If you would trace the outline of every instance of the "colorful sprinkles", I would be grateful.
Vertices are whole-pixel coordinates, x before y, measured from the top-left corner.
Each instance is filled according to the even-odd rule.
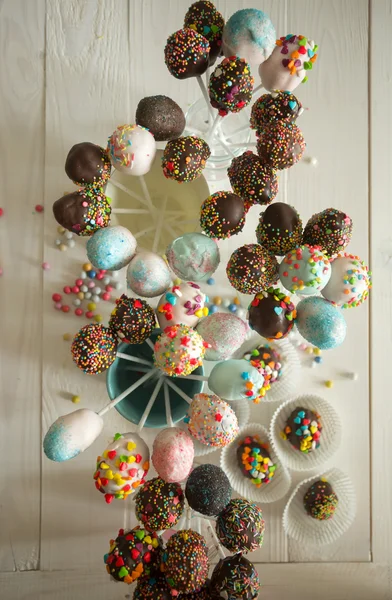
[[[268,451],[269,445],[262,442],[258,436],[248,436],[244,439],[238,442],[237,457],[240,468],[243,475],[251,480],[251,483],[258,488],[269,483],[275,474],[276,466],[271,459]]]
[[[179,531],[170,537],[163,555],[163,569],[168,583],[172,590],[172,595],[176,596],[180,593],[187,594],[201,590],[207,579],[209,566],[207,546],[203,537],[195,531],[189,529]]]
[[[245,294],[255,294],[277,282],[278,274],[278,264],[276,258],[260,245],[254,244],[249,244],[240,247],[233,252],[228,262],[226,269],[226,273],[231,285],[238,291]]]
[[[99,324],[89,324],[80,329],[74,338],[71,348],[73,359],[77,366],[86,373],[94,375],[104,372],[114,361],[116,357],[117,345],[117,339],[109,329]]]
[[[135,512],[137,518],[148,531],[156,531],[169,529],[175,526],[178,522],[184,510],[184,494],[181,486],[177,483],[168,483],[159,477],[157,477],[146,482],[139,489],[135,499]]]
[[[285,122],[274,124],[265,127],[257,142],[257,151],[262,163],[273,169],[282,170],[291,167],[301,159],[306,147],[305,140],[301,131],[298,126],[291,122]]]
[[[185,28],[177,31],[168,38],[164,51],[165,59],[165,63],[171,75],[179,79],[183,79],[201,74],[205,72],[208,66],[210,47],[208,40],[192,28]]]
[[[201,365],[204,357],[205,351],[209,346],[196,331],[189,327],[180,324],[167,327],[155,343],[154,350],[154,362],[155,366],[163,371],[169,376],[188,375]]]
[[[264,165],[256,154],[249,150],[238,157],[233,159],[228,170],[228,176],[232,187],[235,192],[245,200],[249,207],[257,204],[262,205],[268,205],[274,200],[278,192],[278,182],[276,172],[268,166]]]
[[[280,53],[285,56],[281,61],[282,66],[288,69],[291,75],[296,75],[299,77],[303,77],[302,83],[306,82],[308,78],[303,71],[308,71],[312,69],[314,64],[317,59],[317,55],[318,45],[311,40],[308,40],[304,35],[297,35],[290,34],[280,37],[276,42],[276,46],[281,48]]]
[[[338,498],[332,487],[325,478],[322,478],[310,486],[304,497],[304,507],[308,515],[320,521],[323,521],[332,519],[338,505]]]
[[[169,179],[173,179],[181,183],[185,182],[190,182],[198,178],[201,174],[211,153],[208,144],[202,139],[195,136],[187,136],[178,138],[167,143],[162,158],[162,167],[164,176]]]
[[[219,515],[216,522],[216,531],[218,538],[224,547],[232,553],[255,551],[263,545],[265,525],[261,508],[253,503],[241,498],[242,499],[232,499],[223,511]]]
[[[134,298],[129,298],[124,294],[116,300],[116,306],[113,310],[109,322],[109,328],[119,337],[122,342],[133,344],[142,344],[152,333],[156,325],[156,320],[154,311],[145,300]]]
[[[315,214],[310,218],[305,227],[303,237],[303,243],[315,246],[320,246],[329,258],[344,250],[351,240],[353,224],[351,218],[343,212],[333,208],[328,208],[323,211]]]
[[[225,116],[230,112],[237,113],[251,102],[254,82],[254,78],[251,74],[249,66],[245,59],[233,56],[224,59],[215,69],[211,75],[209,83],[209,94],[211,105],[219,110],[219,115]]]
[[[308,409],[297,407],[291,414],[288,419],[285,429],[281,433],[282,439],[287,440],[291,443],[294,448],[304,453],[309,453],[320,447],[320,439],[322,428],[320,419],[320,415]]]
[[[130,584],[142,577],[149,577],[150,575],[158,573],[160,561],[162,544],[160,539],[156,533],[151,533],[139,527],[137,527],[132,530],[126,532],[120,528],[117,540],[110,540],[110,548],[109,553],[104,556],[107,571],[115,580]]]
[[[258,98],[252,107],[250,121],[250,127],[255,130],[257,135],[261,134],[265,126],[271,123],[275,124],[282,121],[295,121],[302,111],[302,104],[290,91],[279,91],[274,93],[264,94]]]

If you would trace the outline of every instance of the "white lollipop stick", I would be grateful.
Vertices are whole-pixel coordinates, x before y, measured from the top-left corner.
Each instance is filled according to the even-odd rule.
[[[186,376],[182,375],[176,376],[179,378],[194,380],[199,381],[208,381],[208,377],[207,376],[199,375],[193,375],[191,374]]]
[[[145,229],[138,232],[134,234],[135,239],[137,239],[141,237],[147,233],[148,233],[155,230],[155,224],[154,226],[146,228]]]
[[[149,214],[149,211],[145,209],[141,209],[121,208],[113,208],[111,213],[118,214]]]
[[[211,142],[217,130],[217,129],[223,118],[219,113],[217,113],[213,122],[211,130],[208,133],[208,142]]]
[[[258,92],[263,89],[263,85],[261,84],[260,84],[255,88],[253,90],[252,95],[254,95]]]
[[[179,234],[176,232],[175,232],[173,228],[169,226],[169,224],[165,221],[163,221],[163,225],[166,230],[175,238],[177,238]]]
[[[222,140],[222,133],[220,132],[218,132],[218,141],[219,143],[229,155],[233,158],[235,158],[235,154],[231,151],[230,147],[236,147],[231,144],[226,144],[226,142]]]
[[[110,183],[128,195],[137,200],[141,203],[141,204],[146,205],[146,203],[143,198],[134,192],[130,190],[125,186],[119,182],[114,179],[110,179]]]
[[[143,175],[142,174],[139,178],[145,200],[152,213],[152,217],[155,213],[155,208],[152,202],[152,200]]]
[[[227,144],[228,151],[231,148],[241,148],[256,147],[257,143],[255,142],[250,142],[246,143],[231,143]]]
[[[125,359],[126,360],[144,365],[151,367],[152,363],[144,359],[143,359],[126,354],[121,352],[117,352],[116,355],[119,358]]]
[[[200,75],[196,77],[198,83],[202,94],[206,104],[209,116],[210,115],[213,119],[213,113],[211,105],[208,96],[206,88],[202,79]]]
[[[152,369],[143,376],[136,382],[114,399],[102,409],[97,413],[101,417],[114,407],[128,395],[143,384],[146,381],[153,376],[156,371],[155,369]]]
[[[208,525],[208,529],[210,532],[216,544],[216,548],[221,558],[225,560],[226,556],[221,546],[218,538],[214,529],[211,525]]]
[[[241,133],[250,129],[250,126],[248,125],[243,125],[235,130],[227,136],[227,139],[231,139],[237,135],[237,134]]]
[[[149,367],[142,365],[144,366],[135,367],[137,366],[129,366],[125,367],[125,370],[129,371],[138,372],[140,373],[141,372],[145,373],[149,371],[151,367],[149,369]]]
[[[145,340],[147,341],[146,342],[153,351],[154,349],[154,344],[149,338]]]
[[[164,383],[164,395],[165,401],[166,419],[168,427],[173,427],[174,425],[172,418],[170,402],[169,389],[165,381]]]
[[[160,239],[161,231],[162,231],[163,221],[167,204],[168,200],[167,194],[164,198],[161,209],[159,215],[158,222],[156,226],[156,230],[155,234],[152,248],[152,252],[156,253],[157,251]]]
[[[192,517],[191,512],[191,508],[189,507],[187,508],[186,521],[186,526],[185,524],[186,529],[190,529],[191,527],[191,519]]]
[[[190,404],[192,401],[192,399],[168,378],[166,380],[167,385],[170,387],[181,397],[188,403]]]
[[[140,420],[137,428],[137,432],[141,431],[147,419],[163,383],[163,378],[160,378],[157,383],[153,391],[149,401],[142,416]]]

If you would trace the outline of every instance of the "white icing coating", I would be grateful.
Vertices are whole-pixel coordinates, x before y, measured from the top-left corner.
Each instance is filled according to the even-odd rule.
[[[73,458],[88,448],[98,437],[101,434],[103,426],[103,419],[96,413],[88,409],[78,409],[78,410],[58,418],[51,426],[45,436],[43,443],[43,448],[45,453],[48,458],[54,461],[61,462]]]
[[[207,296],[201,290],[198,284],[191,282],[184,282],[179,285],[174,286],[164,294],[158,302],[157,311],[157,315],[159,326],[163,329],[170,325],[183,324],[194,328],[202,317],[208,315],[208,309],[205,305]]]
[[[243,399],[247,399],[255,401],[259,398],[264,382],[264,377],[259,371],[244,359],[231,359],[216,364],[211,371],[208,381],[208,385],[211,390],[221,398],[231,401]]]
[[[155,138],[149,130],[143,127],[135,125],[123,125],[117,127],[109,139],[108,144],[108,149],[111,162],[114,168],[121,172],[130,175],[139,176],[144,175],[149,172],[156,153],[156,147]]]
[[[165,260],[157,254],[147,251],[140,251],[134,256],[128,265],[126,274],[128,287],[135,293],[140,296],[149,298],[161,295],[170,286],[171,280],[170,271]]]
[[[230,313],[223,313],[216,312],[201,320],[197,327],[197,330],[205,341],[212,346],[206,350],[205,360],[214,361],[221,361],[230,358],[234,353],[243,343],[249,328],[247,324],[237,316]]]
[[[231,443],[236,436],[239,429],[237,417],[230,405],[213,394],[200,393],[195,395],[188,411],[188,415],[185,420],[188,424],[188,428],[191,435],[204,444],[208,446],[223,447]]]
[[[175,376],[180,375],[184,376],[188,375],[201,365],[204,357],[205,349],[207,345],[199,334],[193,329],[181,324],[167,327],[156,341],[154,348],[154,365],[169,376]]]
[[[152,462],[154,467],[161,478],[168,482],[181,482],[188,476],[192,468],[194,456],[194,448],[191,436],[184,431],[177,427],[163,429],[156,437],[153,445]]]
[[[321,293],[327,300],[345,308],[359,306],[367,297],[370,284],[370,279],[367,267],[364,262],[354,255],[344,254],[346,255],[339,255],[331,262],[331,276],[329,281]]]

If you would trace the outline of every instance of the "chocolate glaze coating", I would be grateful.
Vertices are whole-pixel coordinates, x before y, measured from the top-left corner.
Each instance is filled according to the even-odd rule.
[[[155,312],[145,300],[134,298],[130,298],[123,294],[116,301],[116,306],[113,310],[109,322],[109,328],[113,330],[123,342],[134,344],[141,344],[150,336],[155,327],[156,323]]]
[[[66,229],[78,235],[85,236],[89,236],[102,227],[108,227],[110,220],[111,209],[109,203],[101,188],[89,188],[91,187],[67,194],[53,203],[53,213],[56,221]]]
[[[178,139],[167,142],[162,159],[162,164],[163,172],[166,178],[178,181],[179,183],[192,181],[200,176],[211,153],[208,144],[201,138],[195,136],[179,137]]]
[[[221,191],[211,195],[203,203],[201,209],[200,225],[204,232],[212,238],[225,239],[240,232],[243,228],[245,223],[245,209],[244,200],[239,196],[229,192]]]
[[[276,172],[266,165],[263,165],[258,156],[251,151],[247,151],[240,156],[233,159],[228,170],[228,176],[232,187],[235,193],[242,197],[250,206],[255,204],[266,205],[273,201],[278,192],[278,182]]]
[[[207,70],[209,63],[210,46],[206,38],[192,29],[184,28],[172,34],[168,39],[164,50],[166,66],[171,74],[178,79],[184,79],[201,75]]]
[[[171,592],[166,580],[162,575],[157,577],[143,580],[138,580],[138,582],[133,596],[133,600],[172,600]]]
[[[204,538],[195,531],[189,529],[179,531],[170,537],[163,556],[164,566],[164,571],[167,581],[173,592],[186,595],[196,592],[203,588],[207,581],[209,565],[208,556],[208,550]]]
[[[279,256],[283,256],[297,246],[301,244],[302,236],[302,221],[298,213],[294,207],[284,203],[276,202],[268,207],[260,216],[259,224],[256,230],[256,235],[258,243],[266,248],[272,253]]]
[[[143,98],[139,103],[136,110],[136,124],[146,128],[153,134],[156,141],[167,141],[180,137],[185,127],[185,116],[182,110],[176,102],[170,98],[164,95],[156,95]]]
[[[252,471],[245,468],[247,463],[243,460],[244,450],[247,447],[251,449],[250,455],[255,449],[258,451],[258,455],[264,458],[271,458],[269,453],[267,449],[254,437],[249,436],[238,446],[236,455],[237,461],[238,466],[241,471],[242,475],[249,479],[253,479],[253,475],[252,477],[251,472]]]
[[[229,600],[255,600],[258,596],[258,592],[260,589],[260,581],[254,565],[240,554],[236,554],[225,559],[221,559],[214,569],[211,578],[211,590],[216,593],[227,593]]]
[[[68,177],[78,185],[84,185],[88,184],[101,185],[105,184],[109,178],[111,173],[111,163],[109,158],[105,149],[99,146],[89,142],[83,142],[73,146],[68,153],[65,164],[65,171]]]
[[[331,519],[333,516],[338,504],[338,498],[330,483],[325,480],[318,480],[309,487],[304,497],[304,508],[308,515],[320,521]]]
[[[210,1],[206,0],[199,0],[190,6],[185,16],[184,23],[184,27],[193,29],[206,38],[210,44],[209,65],[215,64],[216,59],[221,53],[223,28],[225,23],[222,15]]]
[[[265,127],[257,142],[257,151],[262,163],[268,165],[272,168],[282,170],[290,167],[297,163],[301,158],[306,146],[304,138],[301,131],[294,123],[286,122],[275,123]]]
[[[225,116],[230,112],[236,113],[249,104],[252,98],[254,79],[250,72],[250,68],[248,64],[243,58],[235,57],[226,58],[217,66],[211,75],[209,83],[209,92],[210,102],[213,107],[218,109],[221,116]]]
[[[328,208],[321,212],[313,215],[309,220],[305,227],[303,237],[303,243],[306,244],[320,246],[325,253],[330,257],[344,250],[350,241],[352,234],[352,221],[350,217],[343,212],[333,208]]]
[[[302,105],[296,97],[291,93],[287,91],[280,91],[274,94],[264,94],[258,98],[252,107],[250,121],[251,128],[255,130],[257,135],[261,135],[265,127],[271,123],[277,123],[283,121],[294,122],[302,109]]]
[[[205,515],[212,516],[218,515],[225,507],[230,500],[232,491],[230,483],[225,473],[220,467],[210,464],[204,464],[195,468],[188,477],[185,490],[185,494],[189,504],[193,509]]]
[[[160,476],[146,482],[140,487],[135,499],[135,513],[137,518],[147,530],[154,531],[165,530],[174,527],[179,520],[184,510],[184,495],[182,489],[179,484],[165,482]]]
[[[293,447],[299,450],[301,449],[301,444],[305,438],[309,436],[309,434],[305,434],[298,435],[299,432],[303,425],[309,426],[313,422],[318,422],[318,431],[321,432],[322,428],[319,415],[308,409],[301,407],[296,407],[289,416],[286,426],[290,428],[290,432],[286,432],[287,438]],[[304,413],[304,417],[302,417],[299,423],[297,422],[299,418],[298,413]],[[311,452],[309,448],[306,452]]]
[[[278,273],[278,264],[275,257],[264,248],[256,244],[249,244],[240,247],[233,252],[227,264],[226,273],[230,282],[233,287],[242,293],[247,294],[253,294],[267,288],[277,281]]]
[[[262,336],[268,339],[279,339],[286,336],[293,327],[296,314],[295,308],[289,297],[282,293],[277,289],[270,288],[256,295],[249,307],[249,325]]]

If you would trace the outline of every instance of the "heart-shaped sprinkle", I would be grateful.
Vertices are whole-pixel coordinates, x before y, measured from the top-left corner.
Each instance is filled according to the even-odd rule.
[[[291,102],[290,100],[288,104],[290,109],[294,111],[295,110],[297,106],[297,102],[292,100]]]
[[[282,313],[283,309],[280,307],[274,307],[274,312],[278,315],[279,315]]]
[[[308,50],[308,54],[309,58],[312,58],[314,56],[315,52],[313,50],[309,49]]]
[[[282,62],[283,67],[286,68],[288,67],[290,60],[288,59],[283,59]]]
[[[289,51],[287,46],[283,46],[281,49],[281,53],[284,54],[288,54]]]

